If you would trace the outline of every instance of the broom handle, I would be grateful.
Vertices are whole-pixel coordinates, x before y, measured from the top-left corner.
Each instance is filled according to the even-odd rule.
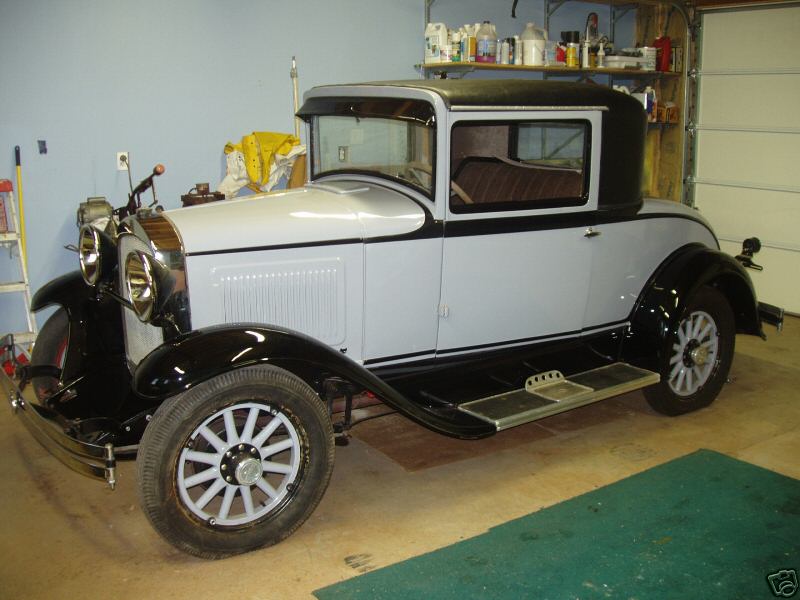
[[[299,109],[299,100],[298,75],[296,61],[294,55],[292,58],[292,65],[290,75],[293,85],[293,106],[295,115]],[[295,136],[300,140],[301,122],[299,118],[295,116]]]
[[[26,246],[25,223],[23,196],[22,180],[21,173],[21,155],[20,146],[15,146],[15,152],[16,172],[18,199],[20,222],[20,240],[22,259],[27,267],[27,253]]]

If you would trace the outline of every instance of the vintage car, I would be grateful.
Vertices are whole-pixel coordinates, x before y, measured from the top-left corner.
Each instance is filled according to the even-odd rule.
[[[16,413],[46,447],[74,469],[115,483],[117,458],[136,455],[141,506],[157,532],[179,549],[203,557],[221,557],[276,543],[291,534],[307,519],[322,498],[333,468],[335,438],[350,426],[350,401],[341,422],[332,423],[332,400],[365,392],[426,428],[457,438],[480,439],[501,430],[640,388],[653,409],[672,416],[710,405],[727,379],[737,332],[763,336],[762,322],[781,325],[781,310],[758,302],[743,263],[751,265],[752,247],[737,260],[721,252],[710,225],[697,211],[675,202],[643,199],[641,189],[646,116],[636,99],[601,86],[558,82],[421,80],[318,87],[307,93],[298,115],[308,124],[310,182],[302,188],[165,211],[142,208],[104,226],[84,225],[79,238],[80,270],[60,277],[38,290],[32,309],[60,306],[43,328],[23,380],[32,380],[38,402],[26,402],[16,385],[9,394]],[[152,175],[134,191],[147,189]]]

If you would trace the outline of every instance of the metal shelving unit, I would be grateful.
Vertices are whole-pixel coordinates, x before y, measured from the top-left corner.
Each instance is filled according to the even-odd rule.
[[[631,10],[637,10],[637,38],[648,41],[665,33],[674,39],[682,39],[683,67],[680,72],[645,71],[636,69],[593,68],[589,69],[547,66],[505,65],[478,63],[448,63],[416,65],[422,77],[463,77],[473,73],[479,76],[483,73],[504,72],[515,74],[541,74],[542,78],[570,76],[586,80],[605,75],[609,86],[620,80],[633,80],[655,86],[660,101],[666,96],[680,108],[680,123],[652,123],[648,135],[648,143],[655,148],[651,176],[646,188],[648,194],[690,203],[687,182],[693,167],[693,155],[696,106],[696,61],[695,40],[698,28],[695,13],[679,0],[542,0],[545,15],[544,28],[549,31],[551,18],[560,8],[571,2],[591,3],[608,7],[610,27],[609,37],[613,40],[617,22]],[[431,8],[438,0],[424,0],[424,24],[431,22]],[[671,18],[677,14],[683,23]]]

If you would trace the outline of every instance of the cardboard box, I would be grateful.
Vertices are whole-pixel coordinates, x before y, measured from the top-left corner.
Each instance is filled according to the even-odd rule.
[[[657,122],[664,123],[675,124],[679,123],[679,112],[678,107],[671,103],[667,103],[658,105],[657,110]]]

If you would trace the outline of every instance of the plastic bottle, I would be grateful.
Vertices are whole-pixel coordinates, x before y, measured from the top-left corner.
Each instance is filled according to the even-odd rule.
[[[461,52],[462,58],[462,62],[475,62],[477,49],[476,26],[465,24],[462,28],[462,47]]]
[[[670,71],[671,41],[670,37],[665,36],[656,38],[653,45],[656,49],[656,70],[661,71]]]
[[[544,59],[545,43],[547,39],[547,34],[543,29],[537,28],[533,22],[528,22],[520,37],[523,47],[523,58],[522,63],[525,65],[539,66],[544,65]]]
[[[514,35],[514,51],[513,64],[518,65],[523,65],[523,50],[522,43],[521,39],[519,35]]]
[[[425,33],[425,56],[424,60],[426,64],[439,63],[442,61],[442,51],[443,47],[447,42],[447,29],[444,23],[430,23],[426,26]]]
[[[447,63],[451,62],[452,58],[452,48],[451,37],[452,33],[450,29],[446,29],[446,34],[445,43],[441,47],[441,51],[440,58],[442,63]]]
[[[590,60],[589,41],[585,39],[582,46],[581,61],[581,67],[587,70],[590,66]]]
[[[476,61],[483,63],[495,63],[497,54],[496,41],[496,34],[493,25],[487,20],[481,24],[477,32],[477,44]]]
[[[650,86],[646,86],[644,91],[647,99],[646,106],[646,111],[648,116],[647,120],[650,122],[654,122],[657,121],[657,100],[655,90]]]
[[[605,55],[606,55],[603,42],[600,42],[598,51],[597,56],[597,68],[605,68]]]
[[[461,30],[457,30],[453,32],[451,39],[451,62],[462,62],[461,53]]]

